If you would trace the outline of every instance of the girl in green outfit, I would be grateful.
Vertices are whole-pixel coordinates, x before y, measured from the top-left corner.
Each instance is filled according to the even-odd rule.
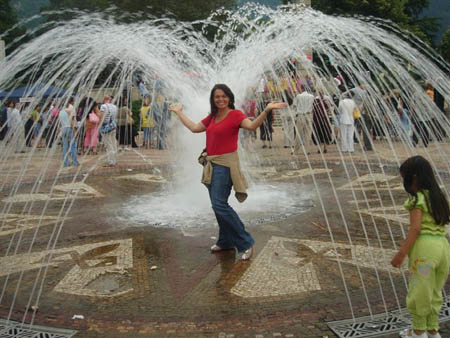
[[[405,190],[410,196],[404,205],[410,214],[410,229],[404,243],[390,263],[395,267],[400,267],[407,254],[409,259],[408,266],[410,275],[409,282],[409,288],[406,300],[407,307],[413,318],[413,329],[406,332],[406,337],[428,338],[426,337],[440,338],[439,329],[439,313],[442,306],[442,289],[448,277],[450,265],[450,247],[446,235],[445,224],[449,223],[450,214],[448,200],[438,185],[429,162],[421,156],[415,156],[408,159],[401,165],[400,170]]]

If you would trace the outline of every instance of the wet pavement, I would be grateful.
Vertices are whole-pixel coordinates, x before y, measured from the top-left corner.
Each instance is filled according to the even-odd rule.
[[[24,313],[27,306],[38,304],[34,324],[79,330],[76,337],[278,337],[335,337],[326,322],[358,317],[379,313],[404,307],[406,275],[388,264],[394,252],[393,240],[399,244],[408,225],[408,215],[400,208],[405,196],[397,171],[398,161],[408,157],[407,150],[395,145],[396,159],[389,144],[379,143],[376,154],[358,152],[342,157],[332,145],[327,154],[310,154],[308,163],[302,154],[291,155],[290,150],[279,147],[261,150],[257,142],[254,150],[244,157],[253,186],[245,207],[238,211],[255,240],[255,255],[251,261],[241,262],[234,250],[211,254],[209,250],[217,235],[217,225],[209,207],[195,209],[208,194],[204,186],[186,195],[187,207],[176,202],[168,209],[161,209],[172,200],[164,197],[176,193],[177,160],[170,153],[154,150],[124,150],[119,155],[119,164],[115,169],[98,166],[98,158],[88,156],[81,160],[82,167],[60,170],[57,153],[52,161],[39,161],[40,153],[17,155],[2,172],[1,206],[4,211],[0,239],[0,285],[7,285],[0,306],[0,318],[30,321],[33,310]],[[448,182],[448,159],[450,148],[448,142],[437,146],[431,154]],[[20,174],[23,183],[15,194],[10,192]],[[189,203],[199,215],[198,219],[189,215]],[[442,333],[450,336],[450,325],[444,323]],[[23,163],[29,158],[30,166],[23,170]],[[75,315],[82,315],[85,319],[71,319]]]

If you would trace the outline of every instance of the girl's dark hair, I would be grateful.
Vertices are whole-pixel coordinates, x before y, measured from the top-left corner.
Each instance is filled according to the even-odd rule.
[[[89,112],[88,114],[92,113],[93,111],[94,113],[94,108],[98,107],[98,103],[96,101],[92,101],[91,106],[89,108]]]
[[[448,201],[445,195],[441,190],[437,182],[430,164],[426,159],[421,156],[415,156],[407,159],[400,167],[400,172],[403,178],[403,183],[406,191],[410,194],[416,197],[416,203],[417,201],[417,197],[416,193],[412,191],[412,185],[415,176],[418,191],[425,190],[429,190],[429,200],[425,195],[428,208],[437,225],[444,225],[450,222],[450,210]]]
[[[223,84],[217,84],[211,89],[210,100],[211,114],[211,118],[216,116],[218,112],[218,110],[215,104],[214,103],[214,92],[218,89],[222,90],[229,99],[229,108],[234,109],[235,109],[235,104],[234,106],[235,100],[234,95],[231,90],[227,85]]]
[[[80,102],[78,108],[79,113],[76,115],[80,115],[80,120],[84,117],[86,117],[87,118],[89,114],[93,111],[94,108],[97,104],[95,100],[89,97],[84,97]]]

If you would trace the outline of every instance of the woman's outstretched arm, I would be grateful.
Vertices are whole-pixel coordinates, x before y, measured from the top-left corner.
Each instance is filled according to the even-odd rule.
[[[205,131],[206,127],[201,122],[197,123],[195,123],[186,116],[183,111],[183,106],[179,105],[177,106],[169,106],[169,110],[175,112],[181,121],[191,132],[196,133],[200,133]]]
[[[287,106],[287,103],[280,103],[270,102],[266,107],[259,115],[257,118],[252,121],[251,120],[247,118],[242,121],[240,125],[241,128],[253,131],[260,127],[261,125],[267,117],[267,114],[273,109],[278,109],[283,108]]]

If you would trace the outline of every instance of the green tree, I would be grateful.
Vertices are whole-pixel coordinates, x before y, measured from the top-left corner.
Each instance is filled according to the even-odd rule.
[[[442,40],[440,44],[439,45],[438,49],[442,56],[446,61],[446,62],[450,64],[450,28],[449,28],[444,35]]]
[[[236,0],[192,0],[188,1],[170,0],[50,0],[50,4],[44,9],[71,9],[76,8],[89,11],[103,11],[112,6],[116,6],[120,13],[135,13],[139,12],[159,17],[169,13],[174,16],[177,20],[184,21],[193,21],[207,18],[213,11],[221,7],[232,8],[236,6]]]
[[[187,1],[171,0],[50,0],[50,4],[41,10],[63,10],[78,9],[89,12],[100,12],[106,15],[111,15],[119,22],[129,23],[147,19],[150,16],[158,18],[168,16],[179,21],[192,22],[208,18],[215,11],[221,8],[232,9],[237,6],[237,0],[191,0]],[[199,22],[194,25],[194,29],[204,34],[206,38],[212,41],[220,34],[220,23],[227,21],[228,15],[225,13],[214,15],[213,19],[216,24],[209,25]],[[61,13],[48,15],[47,20],[54,23],[65,20],[70,20],[79,14],[69,11]],[[50,25],[45,29],[51,29]]]
[[[436,18],[423,18],[419,15],[429,6],[430,0],[312,0],[312,7],[321,11],[327,14],[372,16],[390,20],[397,24],[401,27],[410,31],[423,40],[430,43],[434,34],[437,32],[438,26]],[[293,0],[282,0],[283,4],[293,3]]]
[[[16,38],[21,36],[25,33],[25,29],[21,27],[17,27],[11,30],[10,29],[19,22],[18,21],[17,17],[10,4],[10,0],[0,0],[0,35],[6,34],[1,38],[5,40],[6,45],[8,45]],[[9,46],[10,49],[17,47],[17,43],[16,45]]]
[[[363,0],[365,1],[357,0],[316,0],[312,2],[312,6],[317,9],[328,14],[349,14],[351,15],[358,14],[366,16],[372,16],[391,20],[396,23],[405,23],[408,21],[408,17],[405,11],[405,0]]]
[[[433,18],[423,17],[421,15],[424,10],[430,6],[430,0],[407,0],[405,7],[405,12],[408,17],[408,24],[411,28],[410,30],[424,40],[430,42],[432,42],[435,35],[439,29],[439,24],[437,18]]]

